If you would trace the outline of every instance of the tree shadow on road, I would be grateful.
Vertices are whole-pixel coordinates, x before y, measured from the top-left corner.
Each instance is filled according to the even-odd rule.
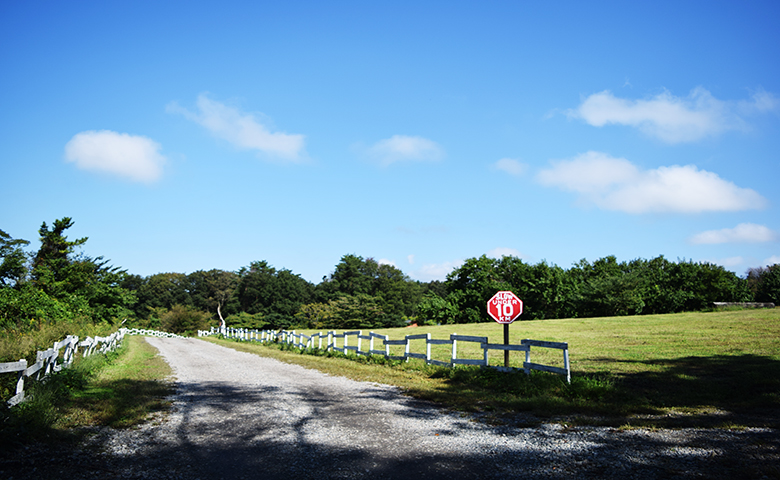
[[[328,392],[311,387],[298,391],[294,401],[281,405],[273,400],[279,389],[273,386],[241,388],[224,382],[179,384],[173,413],[159,425],[147,425],[135,430],[122,432],[112,441],[115,431],[105,430],[81,447],[52,446],[28,448],[0,464],[0,478],[31,479],[65,476],[76,479],[86,478],[205,479],[331,479],[354,478],[390,479],[595,478],[780,478],[780,450],[777,431],[768,429],[731,432],[696,430],[681,434],[605,428],[565,428],[557,424],[526,428],[477,424],[464,417],[406,440],[382,423],[382,410],[356,412]],[[765,383],[760,376],[740,375],[745,369],[776,374],[777,364],[761,357],[664,360],[662,372],[625,377],[626,384],[645,393],[649,403],[672,401],[689,405],[710,404],[719,408],[738,407],[753,408],[773,402],[777,376]],[[407,398],[386,415],[399,415],[410,421],[428,422],[442,413],[429,403]],[[504,439],[485,449],[477,445],[454,449],[447,443],[468,428]],[[374,401],[398,402],[398,395],[389,389],[368,387],[360,394]],[[350,418],[366,432],[358,436],[339,425]],[[312,430],[328,424],[327,438]],[[750,387],[752,393],[733,391]],[[752,394],[760,400],[747,401]],[[730,391],[723,383],[735,386]]]

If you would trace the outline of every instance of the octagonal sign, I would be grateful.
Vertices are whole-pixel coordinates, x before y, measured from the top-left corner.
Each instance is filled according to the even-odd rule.
[[[522,314],[523,303],[512,291],[499,291],[487,303],[487,312],[495,321],[501,324],[511,324],[516,318]]]

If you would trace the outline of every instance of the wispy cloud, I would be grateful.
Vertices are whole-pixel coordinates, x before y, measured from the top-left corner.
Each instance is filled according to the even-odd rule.
[[[578,118],[593,126],[600,127],[611,124],[625,125],[638,128],[646,134],[671,144],[696,141],[709,136],[714,136],[729,130],[747,130],[747,124],[743,117],[759,113],[780,110],[780,102],[776,96],[761,89],[755,92],[749,100],[735,102],[716,99],[709,91],[701,87],[697,87],[686,97],[677,97],[666,91],[651,98],[634,100],[620,98],[616,97],[608,90],[590,95],[575,109],[567,111],[569,118]]]
[[[422,137],[416,136],[395,135],[389,138],[381,140],[369,147],[357,147],[359,151],[373,161],[383,166],[387,166],[394,163],[412,161],[440,161],[445,155],[444,150],[440,145],[433,141]]]
[[[505,247],[497,247],[487,252],[486,255],[489,257],[498,259],[502,257],[506,257],[510,256],[520,258],[524,258],[520,251],[513,248]]]
[[[737,256],[733,257],[730,257],[713,260],[710,261],[710,263],[720,265],[727,269],[733,270],[741,267],[746,263],[746,259],[741,256]]]
[[[156,142],[146,137],[133,135],[106,130],[99,131],[86,131],[76,134],[65,146],[65,157],[68,162],[73,162],[79,168],[85,170],[103,172],[115,175],[139,182],[150,183],[157,181],[162,176],[162,167],[167,159],[159,153],[160,145]]]
[[[769,266],[770,265],[779,264],[780,262],[780,256],[776,255],[774,255],[764,260],[765,265]]]
[[[252,150],[264,155],[295,162],[301,161],[304,157],[304,135],[279,132],[274,132],[253,114],[242,112],[238,109],[210,99],[204,93],[197,97],[196,105],[197,111],[193,112],[173,102],[166,107],[167,113],[180,114],[186,118],[197,123],[205,128],[216,137],[224,140],[241,149]]]
[[[733,228],[728,228],[717,230],[711,230],[702,232],[695,235],[690,238],[690,242],[694,244],[712,244],[735,243],[762,243],[776,241],[778,238],[778,234],[765,226],[751,223],[742,223]]]
[[[516,159],[508,158],[502,158],[493,164],[492,168],[502,171],[514,176],[522,176],[527,170],[527,165],[523,163]]]
[[[694,165],[661,167],[651,170],[641,170],[626,159],[612,157],[605,153],[591,151],[568,160],[552,161],[552,168],[540,171],[535,179],[543,185],[579,193],[582,203],[590,203],[607,210],[620,211],[635,214],[658,212],[690,213],[736,211],[763,208],[767,200],[752,189],[738,187],[733,183],[720,178],[717,174],[699,169]]]
[[[421,268],[410,273],[409,276],[419,281],[428,282],[435,280],[441,281],[446,279],[446,276],[456,268],[457,268],[463,264],[463,260],[457,260],[436,264],[424,264]]]

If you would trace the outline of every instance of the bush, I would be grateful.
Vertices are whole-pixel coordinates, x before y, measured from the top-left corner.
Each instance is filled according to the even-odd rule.
[[[195,333],[199,330],[208,330],[210,327],[210,314],[185,305],[174,305],[171,309],[162,315],[160,321],[160,325],[163,331],[179,334],[190,335]]]

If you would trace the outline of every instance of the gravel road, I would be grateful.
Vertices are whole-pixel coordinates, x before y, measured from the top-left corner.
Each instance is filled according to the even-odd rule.
[[[780,478],[778,432],[770,429],[724,430],[702,429],[620,431],[606,427],[568,428],[555,423],[532,428],[496,427],[475,421],[471,416],[448,412],[404,396],[393,386],[348,380],[193,339],[146,338],[174,369],[177,387],[172,411],[134,430],[102,429],[83,450],[96,452],[89,461],[79,457],[77,471],[99,473],[102,478],[228,479],[357,478],[387,479],[546,478]]]

